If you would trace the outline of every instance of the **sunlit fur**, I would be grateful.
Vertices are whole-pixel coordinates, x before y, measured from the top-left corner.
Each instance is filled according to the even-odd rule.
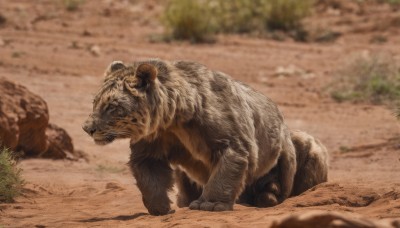
[[[102,86],[95,97],[93,103],[93,112],[85,123],[85,126],[94,127],[95,131],[92,136],[96,143],[102,145],[110,143],[115,139],[120,138],[129,138],[135,141],[155,133],[158,126],[157,109],[157,104],[147,102],[148,96],[145,90],[136,87],[139,82],[135,75],[136,66],[130,66],[114,71],[109,70],[112,66],[111,64],[105,74],[105,78]]]

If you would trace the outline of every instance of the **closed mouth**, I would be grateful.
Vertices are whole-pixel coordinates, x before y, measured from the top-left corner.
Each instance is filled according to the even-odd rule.
[[[115,140],[115,136],[109,135],[104,138],[102,139],[94,139],[95,143],[99,145],[105,145],[110,143],[114,141]]]

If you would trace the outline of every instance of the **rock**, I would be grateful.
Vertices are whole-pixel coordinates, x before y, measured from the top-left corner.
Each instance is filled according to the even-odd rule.
[[[6,43],[2,38],[1,36],[0,39],[0,47],[2,47],[6,45]]]
[[[399,223],[395,220],[391,221],[387,220],[381,221],[373,221],[359,216],[335,212],[327,211],[308,211],[310,212],[301,213],[290,215],[284,218],[279,221],[275,221],[270,228],[317,228],[324,227],[347,228],[397,228]]]
[[[71,137],[61,128],[53,124],[49,124],[49,114],[46,102],[40,97],[32,93],[25,87],[0,77],[0,141],[2,146],[9,148],[14,151],[23,151],[25,157],[41,157],[59,159],[68,158],[72,159],[78,154],[74,154],[74,150]]]
[[[50,124],[47,126],[46,131],[46,135],[48,139],[48,143],[49,145],[48,150],[41,154],[40,157],[46,158],[61,159],[69,158],[70,159],[74,159],[74,148],[72,143],[72,139],[65,130],[61,128],[54,124]]]
[[[315,76],[312,72],[304,70],[294,65],[289,65],[285,67],[283,66],[278,66],[275,71],[274,76],[279,77],[285,77],[296,76],[300,76],[305,79],[314,77]]]
[[[100,47],[98,45],[94,45],[89,48],[90,53],[94,56],[100,56],[101,52]]]
[[[82,36],[90,36],[93,34],[91,32],[85,29],[82,33]]]
[[[106,184],[105,188],[108,190],[124,190],[124,188],[117,183],[114,182],[110,182]]]
[[[1,14],[0,15],[0,26],[6,23],[7,21],[6,17]]]
[[[4,145],[12,150],[23,150],[27,156],[36,156],[48,149],[47,137],[45,132],[49,119],[47,104],[43,99],[27,90],[26,87],[19,85],[1,78],[0,79],[0,92],[1,96],[0,103],[0,139]]]

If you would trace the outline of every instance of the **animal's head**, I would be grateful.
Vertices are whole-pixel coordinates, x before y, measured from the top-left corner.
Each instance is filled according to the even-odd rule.
[[[152,97],[151,90],[154,90],[156,86],[156,80],[158,72],[157,67],[149,63],[143,63],[132,66],[127,66],[119,61],[114,61],[106,70],[104,83],[94,99],[93,104],[93,111],[89,116],[83,126],[84,131],[88,133],[94,140],[96,144],[103,145],[110,143],[115,139],[122,138],[130,138],[136,141],[152,133],[152,115],[157,104]]]

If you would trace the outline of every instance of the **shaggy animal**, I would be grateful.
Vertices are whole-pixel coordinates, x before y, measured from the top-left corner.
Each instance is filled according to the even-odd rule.
[[[291,137],[295,147],[296,151],[297,169],[291,194],[291,196],[296,196],[311,188],[316,185],[327,181],[328,177],[328,152],[324,145],[321,144],[319,140],[302,131],[292,130],[291,133]],[[277,166],[273,168],[270,172],[261,178],[258,179],[254,184],[247,186],[239,198],[238,203],[261,207],[265,207],[277,205],[279,203],[278,198],[280,194],[279,171],[279,160]]]
[[[197,63],[181,61],[173,62],[158,60],[148,60],[127,65],[118,61],[113,62],[106,71],[104,82],[93,102],[93,111],[82,128],[91,136],[97,144],[107,144],[118,138],[130,138],[131,150],[130,166],[142,195],[143,202],[151,215],[163,215],[170,212],[170,200],[167,194],[172,188],[175,180],[178,187],[178,206],[195,210],[218,211],[232,210],[235,202],[247,186],[251,186],[264,177],[276,166],[276,170],[273,174],[279,182],[279,193],[276,200],[281,202],[291,195],[296,169],[296,154],[290,133],[279,110],[273,102],[262,94],[220,72],[210,70],[204,66]],[[257,194],[268,196],[269,192],[265,191]]]

